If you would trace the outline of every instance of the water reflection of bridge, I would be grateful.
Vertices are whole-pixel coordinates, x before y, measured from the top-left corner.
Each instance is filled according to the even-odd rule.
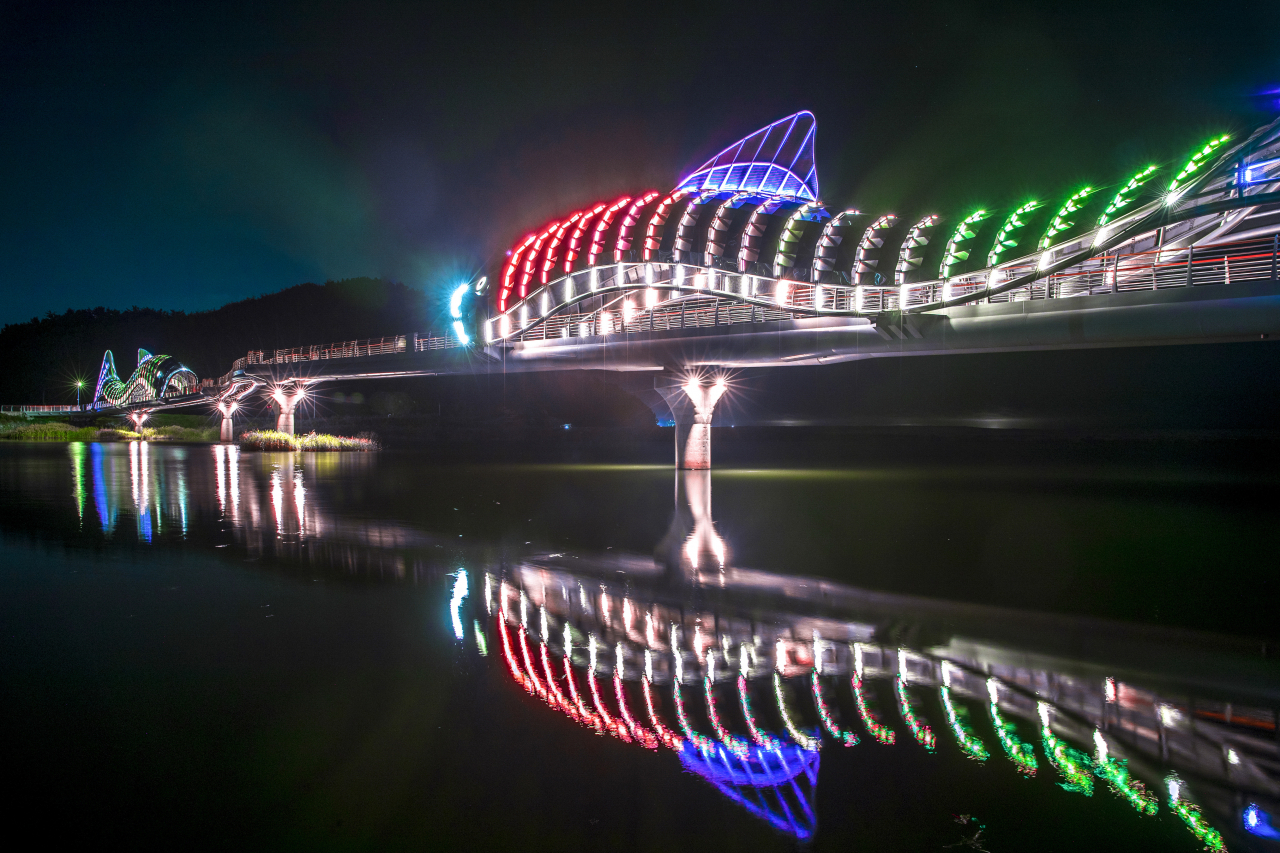
[[[1274,678],[1233,640],[1160,629],[888,595],[805,578],[737,568],[712,519],[709,474],[678,474],[678,503],[657,560],[633,555],[570,559],[550,554],[456,575],[451,620],[459,640],[489,653],[527,691],[593,733],[655,750],[674,751],[683,766],[772,826],[797,838],[810,837],[819,826],[815,797],[823,750],[948,750],[1013,774],[1053,776],[1071,796],[1113,794],[1141,813],[1174,815],[1207,845],[1264,850],[1280,799]],[[322,465],[373,465],[365,457],[335,456],[332,462],[289,454],[240,454],[234,447],[193,448],[71,444],[69,454],[76,511],[84,528],[156,543],[198,535],[200,519],[221,521],[238,551],[337,564],[345,570],[391,577],[426,576],[426,563],[414,556],[446,540],[405,526],[342,517],[315,498]]]
[[[976,762],[1007,761],[1020,774],[1053,773],[1067,792],[1088,797],[1104,787],[1144,815],[1173,811],[1208,849],[1224,849],[1223,831],[1250,844],[1266,837],[1280,792],[1275,713],[1258,694],[1255,707],[1208,698],[1202,674],[1174,667],[1144,681],[1124,675],[1123,653],[1106,660],[1073,660],[1044,653],[1043,647],[1081,648],[1074,635],[1093,632],[1099,644],[1135,648],[1188,640],[1134,627],[945,605],[869,593],[814,580],[734,569],[725,565],[725,548],[710,519],[710,484],[705,472],[683,474],[688,503],[676,511],[665,560],[566,561],[557,555],[523,561],[505,572],[485,573],[475,589],[488,619],[474,619],[473,634],[480,648],[495,646],[482,625],[492,625],[506,667],[518,685],[590,730],[654,749],[664,746],[678,753],[683,763],[772,825],[803,840],[817,830],[813,803],[821,748],[873,742],[902,748],[955,749]],[[895,638],[905,618],[926,629],[945,623],[973,628],[979,639],[996,623],[1016,633],[1022,622],[1038,623],[1041,648],[1019,648],[952,633],[945,642],[922,647]],[[453,624],[460,640],[466,636],[459,611],[470,591],[465,572],[455,580]],[[1207,639],[1197,653],[1214,655]]]

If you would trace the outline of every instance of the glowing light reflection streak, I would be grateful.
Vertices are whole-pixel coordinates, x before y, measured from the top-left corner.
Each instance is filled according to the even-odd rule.
[[[651,724],[659,739],[668,747],[678,752],[684,748],[684,739],[667,728],[658,717],[652,695],[652,688],[650,679],[646,676],[642,680],[642,687]]]
[[[991,718],[998,737],[1008,757],[1012,760],[1019,771],[1034,776],[1039,765],[1031,746],[1016,736],[1016,728],[1012,722],[1005,721],[998,706],[998,686],[994,679],[988,679]]]
[[[1169,796],[1168,805],[1184,822],[1209,851],[1225,851],[1226,848],[1220,832],[1208,824],[1203,818],[1197,806],[1181,797],[1182,782],[1175,776],[1170,775],[1166,780]]]
[[[969,757],[979,761],[986,761],[989,757],[989,753],[986,747],[973,733],[966,722],[967,711],[963,708],[957,708],[952,699],[949,685],[944,684],[940,688],[940,696],[949,725],[952,730],[961,749]]]
[[[760,728],[751,709],[748,686],[744,675],[738,674],[737,685],[741,707],[749,732],[756,743],[765,748],[772,750],[777,750],[781,748],[782,742]]]
[[[889,729],[880,722],[869,708],[865,697],[863,681],[860,673],[854,672],[851,677],[851,685],[857,708],[864,724],[870,734],[880,743],[890,745],[896,742],[896,733]]]
[[[1110,757],[1105,743],[1099,731],[1095,730],[1094,737],[1097,748],[1094,771],[1098,777],[1105,781],[1112,790],[1124,798],[1137,812],[1148,815],[1155,815],[1158,810],[1158,799],[1152,792],[1148,791],[1141,781],[1131,779],[1126,761]]]
[[[900,713],[917,741],[929,751],[933,751],[936,743],[936,738],[931,728],[917,716],[912,708],[905,679],[899,673],[895,678],[895,691],[897,696]]]
[[[1050,725],[1051,713],[1050,706],[1044,702],[1039,702],[1038,709],[1042,722],[1041,730],[1043,747],[1051,765],[1067,779],[1067,783],[1058,783],[1065,790],[1092,796],[1093,790],[1093,778],[1088,768],[1091,762],[1087,755],[1071,747],[1053,732]]]
[[[852,732],[838,726],[830,709],[822,696],[820,677],[816,670],[812,675],[812,689],[818,713],[823,725],[832,736],[843,743],[847,748],[859,744],[859,738]]]
[[[793,720],[786,703],[780,674],[775,672],[773,676],[773,684],[775,697],[784,725],[793,741],[802,748],[811,751],[818,751],[822,745],[821,739],[807,734],[798,727]]]

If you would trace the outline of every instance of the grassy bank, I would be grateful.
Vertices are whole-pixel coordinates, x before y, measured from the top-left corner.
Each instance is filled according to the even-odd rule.
[[[312,433],[298,436],[291,435],[273,430],[251,430],[241,434],[238,440],[241,450],[280,451],[370,451],[379,449],[379,443],[371,436],[347,437]]]
[[[139,432],[124,429],[92,427],[79,427],[59,422],[32,422],[22,418],[6,418],[0,421],[0,440],[69,442],[74,441],[128,441],[132,440],[198,442],[213,442],[218,440],[219,429],[215,427],[194,428],[174,425],[155,427],[145,427]]]

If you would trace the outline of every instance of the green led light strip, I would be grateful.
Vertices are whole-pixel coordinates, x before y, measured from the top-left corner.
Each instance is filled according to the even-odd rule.
[[[1138,190],[1152,178],[1158,167],[1152,164],[1134,175],[1126,185],[1122,187],[1108,205],[1098,222],[1099,226],[1106,225],[1120,210],[1133,202]]]
[[[1014,237],[1014,232],[1024,227],[1026,223],[1021,217],[1039,208],[1041,203],[1033,199],[1014,211],[1008,218],[997,233],[995,241],[988,257],[988,266],[994,267],[998,265],[1000,256],[1006,250],[1017,246],[1019,241]]]
[[[1225,134],[1220,137],[1210,140],[1201,150],[1197,151],[1174,179],[1169,188],[1170,193],[1174,191],[1204,165],[1208,157],[1230,138],[1230,134]]]
[[[978,210],[962,221],[957,228],[946,248],[942,265],[941,275],[943,279],[950,277],[950,270],[957,263],[968,259],[970,255],[969,249],[960,249],[959,243],[975,238],[976,233],[972,226],[988,218],[986,210]]]
[[[1058,211],[1039,243],[1039,249],[1043,250],[1049,247],[1051,240],[1054,236],[1072,227],[1076,223],[1065,218],[1078,211],[1082,205],[1084,199],[1094,192],[1094,188],[1086,186],[1071,196]]]

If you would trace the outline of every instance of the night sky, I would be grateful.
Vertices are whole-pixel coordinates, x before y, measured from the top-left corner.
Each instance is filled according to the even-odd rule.
[[[827,204],[903,213],[1003,204],[1029,193],[1057,194],[1080,182],[1115,183],[1146,163],[1179,160],[1212,133],[1251,128],[1280,109],[1280,3],[937,4],[871,3],[552,5],[321,3],[59,3],[44,1],[0,6],[0,158],[5,170],[0,246],[4,295],[0,323],[96,305],[196,310],[306,282],[374,274],[435,290],[482,266],[544,219],[597,199],[646,188],[665,189],[719,149],[764,124],[802,108],[816,113],[819,178]]]

